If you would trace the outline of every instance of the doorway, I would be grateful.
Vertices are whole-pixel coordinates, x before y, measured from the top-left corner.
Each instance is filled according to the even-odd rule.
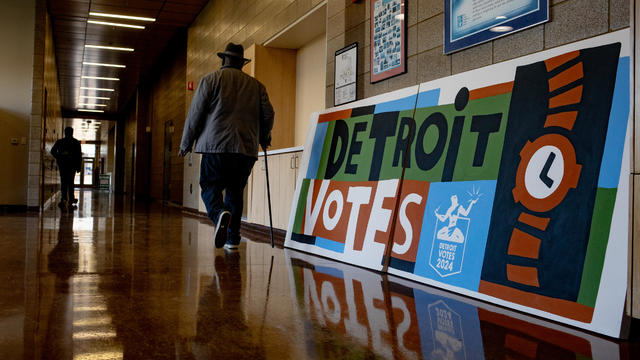
[[[76,177],[79,177],[79,184],[76,184],[82,187],[92,187],[96,185],[94,179],[96,174],[95,169],[96,169],[95,158],[89,157],[83,157],[82,162],[81,173]]]

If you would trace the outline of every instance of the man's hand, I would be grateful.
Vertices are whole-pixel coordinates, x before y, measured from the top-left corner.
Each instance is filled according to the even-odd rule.
[[[270,145],[271,147],[271,134],[268,134],[266,138],[262,139],[261,138],[260,144],[263,150],[266,151],[266,150]]]
[[[177,154],[181,157],[183,157],[187,155],[187,153],[191,152],[191,149],[180,149],[179,154]]]

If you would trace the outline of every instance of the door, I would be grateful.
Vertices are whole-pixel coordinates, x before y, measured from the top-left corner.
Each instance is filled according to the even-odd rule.
[[[95,179],[95,158],[87,157],[82,158],[82,164],[81,173],[75,178],[80,181],[78,185],[82,187],[93,187],[95,184],[94,177]]]

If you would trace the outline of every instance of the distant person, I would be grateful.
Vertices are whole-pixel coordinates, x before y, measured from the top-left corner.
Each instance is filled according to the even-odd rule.
[[[60,208],[65,209],[74,205],[77,201],[74,197],[74,180],[76,172],[80,172],[82,159],[81,145],[79,141],[73,137],[73,127],[66,127],[64,131],[65,137],[56,141],[51,151],[51,153],[57,161],[61,182],[61,188],[62,198],[58,205]]]
[[[209,217],[216,224],[214,239],[216,248],[237,249],[240,242],[240,227],[243,208],[243,192],[258,154],[259,146],[265,149],[270,145],[274,116],[274,112],[265,88],[261,83],[240,69],[251,60],[244,58],[244,46],[229,43],[224,52],[216,53],[223,61],[220,69],[203,77],[200,82],[193,98],[184,128],[180,149],[180,156],[184,156],[192,150],[193,141],[196,141],[195,152],[203,154],[201,164],[200,177],[201,195]],[[224,200],[222,194],[224,189],[226,194]]]

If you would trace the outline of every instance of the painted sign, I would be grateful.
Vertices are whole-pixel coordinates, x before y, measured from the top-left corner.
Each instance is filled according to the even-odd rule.
[[[445,30],[444,53],[447,54],[481,43],[548,21],[549,17],[548,0],[445,0]]]
[[[314,115],[306,145],[285,246],[422,282],[613,336],[619,336],[626,289],[626,272],[629,195],[629,33],[625,30],[367,99]]]

